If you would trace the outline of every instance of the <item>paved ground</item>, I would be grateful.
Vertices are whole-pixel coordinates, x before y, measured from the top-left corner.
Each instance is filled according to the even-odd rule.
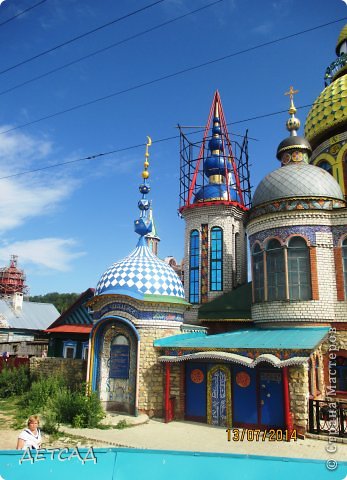
[[[228,443],[226,429],[188,422],[173,422],[166,424],[159,420],[151,420],[143,424],[121,430],[115,429],[104,430],[63,428],[64,432],[89,439],[92,446],[94,440],[109,445],[137,448],[154,449],[184,450],[206,452],[217,452],[262,455],[304,458],[347,460],[347,444],[337,444],[337,452],[329,454],[325,449],[328,445],[328,440],[319,440],[307,438],[302,440],[287,442],[280,441],[271,443],[269,440],[248,442],[247,440],[237,442],[233,441]]]
[[[203,452],[218,452],[289,457],[343,460],[347,460],[347,444],[337,444],[337,452],[329,453],[325,450],[328,445],[328,439],[318,440],[309,438],[288,442],[279,441],[271,442],[267,439],[263,441],[232,441],[228,442],[225,428],[214,427],[190,422],[173,422],[166,424],[159,420],[150,420],[144,415],[137,417],[128,417],[120,415],[111,415],[106,418],[104,423],[111,424],[115,426],[124,419],[128,423],[132,422],[133,426],[122,429],[115,428],[105,429],[77,429],[66,427],[61,427],[62,431],[74,437],[67,438],[63,437],[49,444],[46,439],[45,446],[63,447],[84,446],[104,447],[109,446],[120,446],[134,448],[180,450]],[[0,449],[15,449],[19,430],[3,429],[0,438]]]

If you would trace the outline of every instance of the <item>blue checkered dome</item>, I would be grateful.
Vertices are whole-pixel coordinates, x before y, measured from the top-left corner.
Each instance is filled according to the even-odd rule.
[[[113,294],[126,295],[130,297],[142,300],[150,300],[149,296],[156,295],[170,297],[170,301],[184,299],[184,291],[182,283],[175,271],[167,264],[156,256],[144,242],[139,243],[133,252],[122,260],[111,265],[102,276],[98,283],[94,295]]]

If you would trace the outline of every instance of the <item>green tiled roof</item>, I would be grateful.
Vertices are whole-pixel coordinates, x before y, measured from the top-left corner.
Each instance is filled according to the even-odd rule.
[[[236,319],[247,319],[251,320],[252,287],[251,281],[234,289],[230,292],[224,294],[208,303],[204,304],[199,308],[198,315],[198,319]]]
[[[329,331],[329,327],[303,327],[301,328],[288,328],[256,329],[240,330],[214,335],[206,335],[200,332],[172,336],[156,340],[154,343],[154,347],[180,349],[222,349],[274,349],[313,350],[316,346],[320,344]]]

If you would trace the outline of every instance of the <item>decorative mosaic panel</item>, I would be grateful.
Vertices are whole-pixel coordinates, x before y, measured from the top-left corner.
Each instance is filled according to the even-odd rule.
[[[333,237],[333,241],[334,247],[338,246],[340,240],[343,236],[347,234],[347,225],[342,225],[340,226],[333,226],[332,229]]]
[[[250,218],[255,218],[265,214],[283,211],[310,210],[331,210],[339,208],[343,208],[345,206],[345,202],[341,200],[321,199],[313,199],[309,200],[303,199],[292,199],[288,200],[283,200],[274,202],[270,204],[259,207],[254,209],[250,214]]]
[[[224,372],[218,369],[212,376],[212,386],[211,390],[212,396],[212,404],[211,423],[214,425],[221,425],[226,426],[226,376]]]
[[[263,243],[267,238],[274,237],[281,239],[283,242],[291,235],[296,234],[305,236],[308,239],[311,246],[316,246],[316,232],[325,233],[330,233],[332,230],[332,228],[328,226],[291,226],[289,227],[282,227],[267,229],[255,234],[251,235],[249,238],[251,248],[253,248],[254,242],[257,240]]]
[[[229,367],[221,365],[215,365],[208,371],[207,392],[207,422],[214,425],[229,426],[231,425],[231,375]]]
[[[208,276],[209,278],[208,271],[208,225],[203,223],[201,233],[201,303],[206,303],[208,300]]]
[[[112,311],[120,311],[125,312],[137,319],[146,320],[157,320],[172,321],[183,322],[183,314],[171,312],[144,311],[139,310],[132,306],[126,303],[114,302],[106,305],[98,311],[93,313],[93,319],[97,320],[101,318],[105,315]]]
[[[318,136],[325,132],[325,133],[342,124],[346,121],[347,107],[346,97],[347,87],[347,80],[346,75],[344,75],[337,79],[322,91],[314,103],[307,117],[305,127],[305,136],[311,143],[312,139],[315,142]]]
[[[130,329],[111,320],[103,332],[99,343],[100,347],[98,354],[98,362],[97,381],[98,389],[101,401],[114,402],[128,406],[130,410],[135,407],[136,381],[137,345],[136,339]],[[129,377],[125,379],[110,377],[110,359],[111,345],[112,341],[116,335],[123,335],[128,339],[130,346],[130,360]]]

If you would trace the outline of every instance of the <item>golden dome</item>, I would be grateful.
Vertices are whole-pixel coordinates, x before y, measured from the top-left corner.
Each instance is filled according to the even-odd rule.
[[[305,125],[305,136],[314,149],[324,134],[325,140],[328,133],[333,131],[337,127],[347,122],[347,75],[343,75],[342,77],[338,78],[323,90],[314,103],[307,117]],[[347,24],[345,28],[347,33]]]
[[[342,43],[346,40],[347,40],[347,23],[342,29],[339,35],[336,46],[336,54],[339,55],[339,48]]]

